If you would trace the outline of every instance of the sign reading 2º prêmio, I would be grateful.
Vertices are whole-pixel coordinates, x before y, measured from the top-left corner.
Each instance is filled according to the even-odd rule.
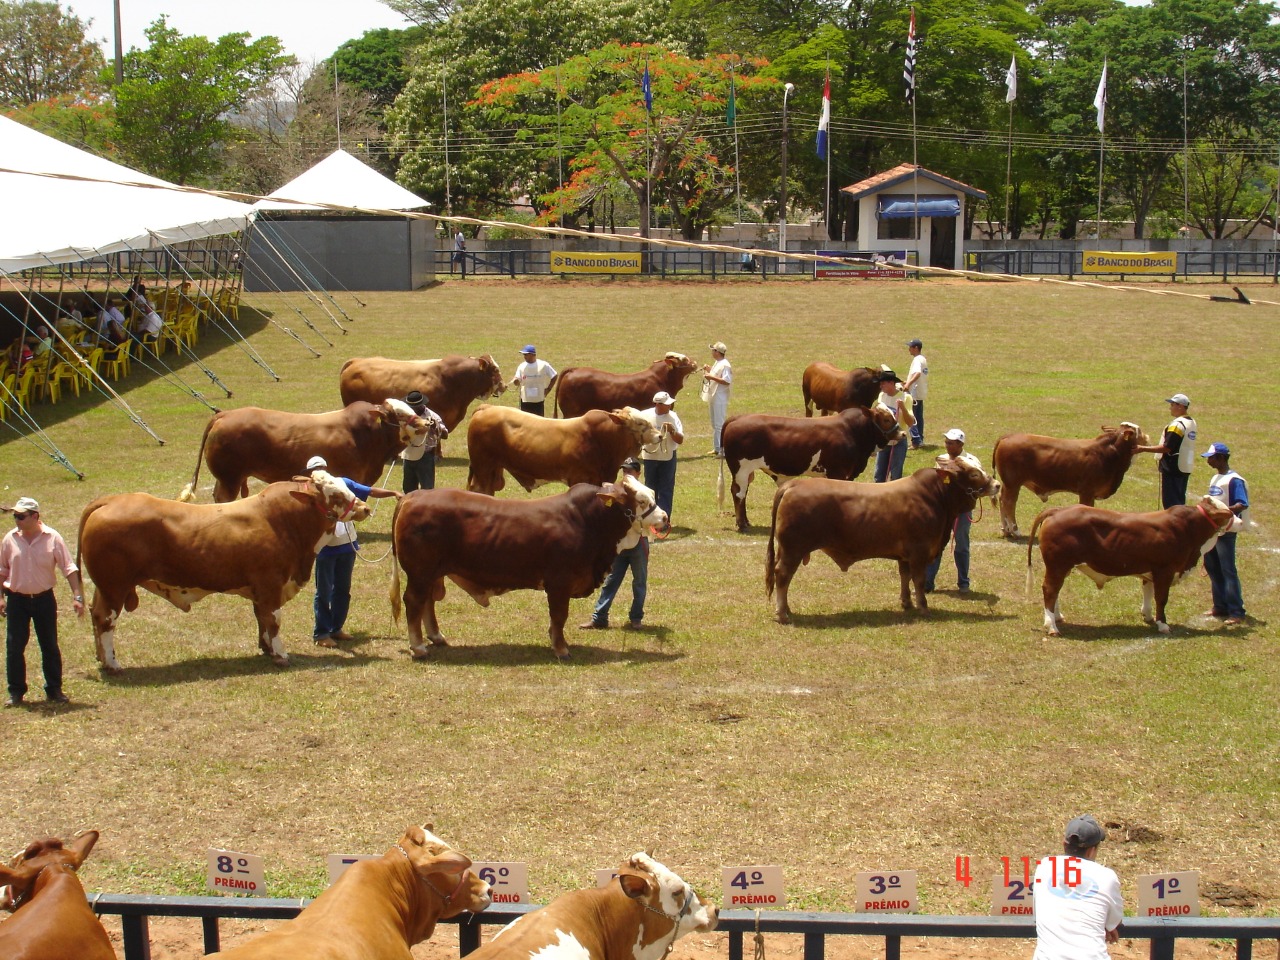
[[[642,256],[641,252],[614,252],[592,253],[565,251],[552,251],[550,257],[550,272],[572,274],[641,274]]]
[[[1083,254],[1083,263],[1082,272],[1088,274],[1142,274],[1171,275],[1177,273],[1177,253],[1172,251],[1160,252],[1114,252],[1085,250]]]

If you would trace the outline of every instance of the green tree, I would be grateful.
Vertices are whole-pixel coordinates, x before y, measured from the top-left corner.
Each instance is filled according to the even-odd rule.
[[[69,10],[65,13],[57,3],[26,0],[11,2],[0,1],[0,102],[11,105],[27,105],[60,97],[77,97],[101,91],[97,77],[105,62],[100,48],[86,36],[91,21],[82,20]]]
[[[110,102],[86,102],[80,97],[67,96],[52,98],[6,112],[8,117],[67,143],[96,154],[115,159],[116,148],[114,110]]]
[[[242,108],[251,97],[267,88],[296,59],[283,53],[279,39],[268,36],[250,42],[248,33],[230,33],[214,41],[198,36],[184,37],[161,17],[147,28],[148,49],[131,48],[124,60],[124,82],[114,88],[118,124],[124,154],[149,173],[186,185],[216,174],[222,161],[219,149],[236,136],[227,114]]]
[[[576,145],[572,154],[573,177],[567,185],[550,193],[548,218],[579,211],[590,198],[608,189],[611,181],[623,182],[638,206],[641,236],[649,236],[650,208],[655,198],[664,202],[684,239],[696,239],[733,200],[733,169],[722,158],[732,148],[732,132],[725,122],[730,66],[736,66],[736,93],[748,102],[761,88],[776,86],[776,81],[758,77],[753,70],[762,65],[723,55],[698,60],[649,45],[613,43],[571,59],[557,67],[505,77],[482,87],[475,103],[497,119],[530,131],[529,139],[543,146],[544,155],[562,141]],[[557,99],[561,105],[562,121],[560,131],[545,129],[545,118],[555,114]],[[642,94],[642,77],[649,70],[653,113],[648,112]]]
[[[401,30],[381,29],[368,31],[359,38],[348,41],[339,47],[332,59],[337,65],[340,80],[362,90],[370,96],[376,109],[382,111],[391,106],[408,81],[409,71],[407,62],[409,53],[426,39],[427,31],[420,26]]]
[[[446,205],[478,215],[507,212],[518,196],[540,197],[560,185],[556,162],[533,149],[528,130],[509,128],[483,111],[463,109],[483,83],[516,73],[546,70],[612,41],[657,43],[668,49],[699,55],[702,35],[696,23],[671,18],[667,0],[469,0],[414,53],[410,80],[385,117],[396,149],[402,152],[398,179],[404,186],[443,209]],[[555,129],[554,101],[548,114],[538,120],[544,131]],[[446,171],[445,136],[446,92],[449,154]]]

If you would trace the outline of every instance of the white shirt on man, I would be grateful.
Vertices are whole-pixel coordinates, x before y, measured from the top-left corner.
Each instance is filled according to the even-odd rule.
[[[1033,902],[1037,933],[1037,942],[1033,960],[1108,960],[1109,956],[1104,935],[1123,921],[1123,904],[1118,877],[1114,871],[1091,860],[1061,855],[1042,859],[1036,869],[1033,886]]]
[[[732,375],[731,365],[726,356],[714,362],[706,375],[725,381],[723,384],[711,379],[706,380],[706,399],[722,394],[727,399],[731,393]]]
[[[664,424],[669,424],[671,430],[683,434],[682,422],[673,409],[665,413],[658,413],[656,407],[639,411],[639,416],[650,422],[661,434],[660,438],[656,443],[646,445],[642,448],[641,459],[653,461],[670,461],[675,454],[676,445],[669,433],[663,430]]]
[[[912,382],[909,392],[914,400],[922,402],[927,399],[928,366],[926,357],[921,353],[912,358],[908,374],[908,379],[919,373],[918,377]]]
[[[531,362],[522,362],[516,369],[515,376],[519,383],[521,402],[534,403],[545,401],[547,389],[551,381],[557,374],[554,368],[544,360],[539,358]]]

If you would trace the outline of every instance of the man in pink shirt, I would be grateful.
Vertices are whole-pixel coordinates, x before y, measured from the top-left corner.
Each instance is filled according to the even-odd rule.
[[[0,598],[0,615],[7,615],[6,666],[8,697],[4,705],[9,708],[23,705],[27,689],[25,652],[33,622],[40,647],[47,700],[52,703],[67,703],[68,698],[62,690],[62,661],[57,638],[57,604],[54,591],[57,571],[61,569],[73,590],[73,604],[76,615],[83,618],[85,611],[80,574],[61,535],[41,522],[39,504],[33,498],[23,497],[11,508],[0,508],[13,514],[17,526],[0,540],[0,583],[4,584]]]

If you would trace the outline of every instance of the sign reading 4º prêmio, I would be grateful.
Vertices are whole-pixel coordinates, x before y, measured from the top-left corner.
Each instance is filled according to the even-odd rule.
[[[786,906],[782,867],[775,865],[753,865],[722,868],[723,888],[723,903],[729,908],[781,908]]]

